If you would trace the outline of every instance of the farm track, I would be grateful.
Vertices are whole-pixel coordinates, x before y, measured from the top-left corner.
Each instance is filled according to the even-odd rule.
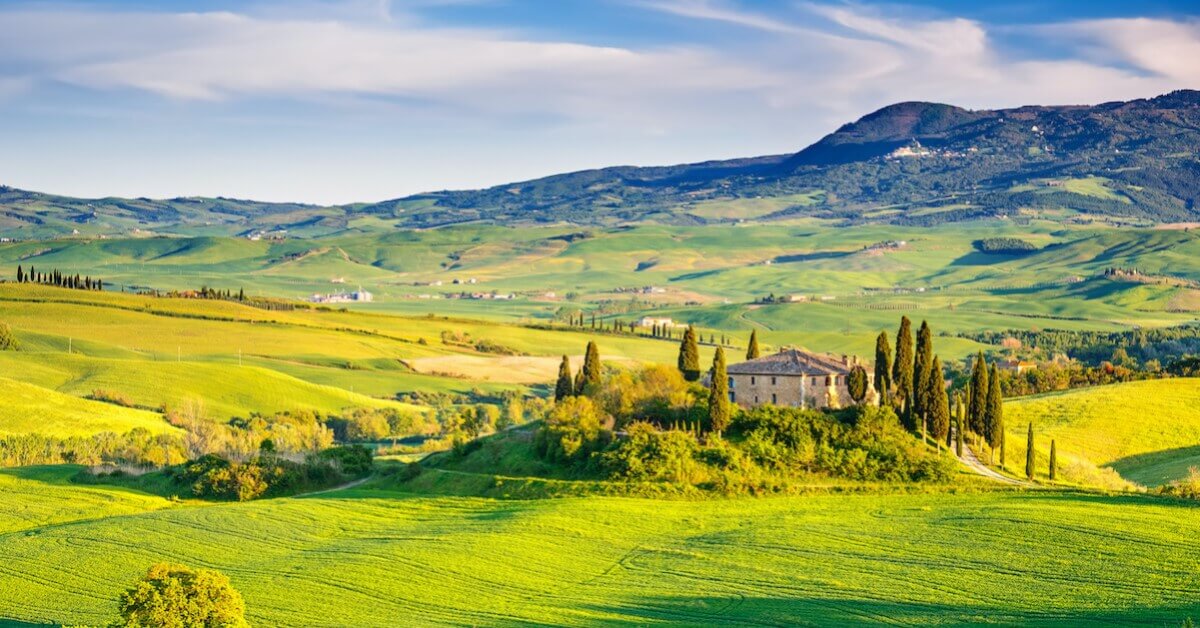
[[[966,466],[979,475],[999,482],[1016,486],[1028,487],[1033,486],[1033,484],[1006,476],[988,467],[981,462],[975,454],[969,445],[964,445],[964,453],[960,460]]]

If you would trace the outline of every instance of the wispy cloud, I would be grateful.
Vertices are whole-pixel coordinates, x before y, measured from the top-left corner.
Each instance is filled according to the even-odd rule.
[[[413,172],[395,194],[444,186],[471,186],[585,166],[689,160],[796,150],[839,124],[900,99],[941,101],[974,108],[1102,101],[1147,96],[1180,88],[1200,88],[1200,23],[1192,19],[1124,19],[1076,20],[1002,27],[950,14],[916,13],[894,5],[812,2],[749,5],[732,0],[611,0],[611,9],[672,21],[670,33],[655,37],[567,36],[542,23],[525,31],[515,22],[468,26],[431,17],[459,12],[423,11],[430,5],[494,0],[307,0],[301,3],[267,1],[238,12],[137,11],[76,5],[0,9],[0,133],[7,114],[23,106],[59,111],[87,106],[77,93],[95,91],[113,111],[131,103],[130,116],[160,104],[172,116],[238,115],[241,102],[255,115],[272,115],[254,107],[287,108],[290,122],[305,116],[313,135],[355,115],[399,138]],[[429,160],[446,136],[468,127],[481,167],[462,168],[462,151],[445,150],[444,162]],[[349,163],[350,176],[364,179],[374,164]],[[56,150],[43,160],[57,169],[70,151]],[[361,199],[360,193],[323,191],[322,198]],[[1025,46],[1013,41],[1017,33],[1054,46]],[[15,165],[34,169],[33,147]],[[89,125],[106,156],[103,129]],[[293,188],[261,196],[296,198]],[[324,172],[330,165],[313,163],[310,170]],[[255,194],[251,181],[241,193]]]

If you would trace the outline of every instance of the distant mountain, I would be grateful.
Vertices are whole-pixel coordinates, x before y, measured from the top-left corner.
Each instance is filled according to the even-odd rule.
[[[0,233],[36,235],[75,229],[100,232],[139,229],[168,233],[279,232],[313,236],[355,228],[429,227],[476,221],[516,224],[568,222],[594,226],[650,221],[690,224],[812,216],[848,221],[923,224],[1004,215],[1042,215],[1068,220],[1110,219],[1157,222],[1200,220],[1200,91],[1183,90],[1154,98],[1087,106],[1030,106],[1013,109],[972,111],[944,104],[912,102],[890,105],[843,127],[796,154],[658,167],[622,166],[563,174],[479,190],[433,192],[378,203],[328,207],[209,198],[83,200],[0,188]]]

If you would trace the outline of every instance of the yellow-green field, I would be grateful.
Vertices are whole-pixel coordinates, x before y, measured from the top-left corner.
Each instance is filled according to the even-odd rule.
[[[1038,465],[1044,472],[1051,439],[1055,439],[1060,463],[1066,466],[1076,461],[1112,468],[1124,478],[1143,485],[1154,486],[1186,477],[1190,466],[1200,465],[1200,379],[1169,379],[1135,382],[1041,395],[1007,402],[1005,406],[1010,468],[1024,470],[1028,423],[1033,422]]]
[[[68,485],[69,467],[0,471],[0,591],[0,617],[27,622],[103,623],[114,618],[117,594],[155,561],[170,560],[222,570],[245,596],[249,618],[255,625],[316,626],[423,624],[713,624],[782,625],[855,623],[1101,625],[1136,623],[1175,625],[1200,614],[1194,533],[1200,529],[1200,509],[1151,497],[1047,492],[852,494],[695,502],[599,497],[519,501],[409,495],[393,490],[366,487],[304,498],[212,505],[170,502],[128,490]]]
[[[155,434],[176,431],[160,415],[142,410],[116,406],[63,394],[21,382],[0,377],[0,435],[33,433],[56,437],[85,436],[102,432],[124,433],[136,428],[144,428]]]

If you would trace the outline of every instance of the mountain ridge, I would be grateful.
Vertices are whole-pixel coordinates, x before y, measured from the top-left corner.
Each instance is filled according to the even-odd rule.
[[[704,203],[744,203],[751,199],[785,199],[806,194],[815,201],[777,207],[749,219],[765,221],[802,215],[854,222],[892,222],[915,224],[1017,214],[1051,213],[1154,222],[1191,221],[1200,217],[1195,203],[1200,191],[1200,90],[1179,90],[1155,97],[1090,105],[1026,106],[1004,109],[971,110],[943,103],[908,101],[885,106],[841,127],[796,153],[649,167],[615,166],[564,173],[474,190],[440,190],[378,202],[325,206],[296,203],[271,203],[215,197],[75,199],[0,186],[0,234],[56,234],[79,230],[127,232],[268,234],[283,232],[320,235],[350,228],[364,216],[397,227],[432,227],[479,221],[507,224],[567,223],[605,225],[651,222],[698,224],[747,219],[734,210],[717,217],[693,210]]]

